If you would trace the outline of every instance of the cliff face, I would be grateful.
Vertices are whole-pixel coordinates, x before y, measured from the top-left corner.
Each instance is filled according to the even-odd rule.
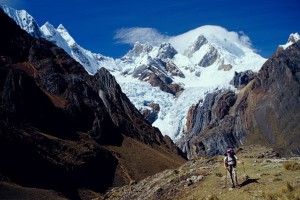
[[[271,146],[282,154],[291,155],[300,154],[299,148],[300,130],[299,122],[300,116],[300,55],[300,42],[297,42],[285,50],[279,49],[262,67],[257,76],[250,75],[252,80],[236,95],[232,92],[226,91],[210,94],[205,99],[202,106],[197,105],[191,108],[187,126],[187,132],[179,143],[180,148],[191,158],[200,155],[214,155],[224,153],[226,146],[232,146],[237,147],[246,143],[250,144],[255,143]],[[244,85],[242,79],[249,79],[248,72],[244,74],[237,74],[233,81],[236,86],[240,88]]]
[[[84,68],[66,54],[62,49],[43,39],[35,39],[22,30],[1,10],[0,12],[1,26],[5,27],[2,31],[0,41],[0,158],[1,162],[0,171],[0,176],[5,177],[14,182],[27,186],[41,188],[51,188],[62,192],[72,198],[77,198],[77,188],[85,188],[99,192],[103,192],[112,185],[121,185],[133,179],[139,179],[167,168],[177,166],[184,160],[176,154],[181,152],[169,141],[164,139],[158,129],[152,127],[133,106],[114,79],[106,69],[102,68],[93,76],[88,75]],[[140,168],[134,168],[135,158],[131,160],[131,164],[124,164],[125,160],[119,156],[130,149],[123,144],[128,137],[133,139],[139,148],[151,148],[157,160],[149,157],[149,162],[153,161],[153,165],[147,167],[148,173],[142,173]],[[166,162],[161,160],[161,155],[167,155],[174,158],[174,162]],[[111,149],[118,146],[119,150]],[[145,156],[141,150],[141,155]]]
[[[285,153],[300,154],[299,146],[300,132],[299,120],[300,118],[300,59],[300,43],[299,41],[284,50],[279,50],[264,64],[258,75],[257,81],[253,83],[252,93],[254,93],[256,98],[255,105],[255,109],[252,115],[254,119],[251,131],[260,134],[264,141]]]
[[[227,90],[225,91],[212,93],[207,95],[202,105],[198,103],[196,106],[192,107],[189,113],[189,118],[187,128],[188,132],[184,136],[178,143],[180,148],[187,154],[188,158],[196,157],[199,155],[207,155],[211,156],[221,154],[226,150],[226,146],[229,145],[235,146],[237,142],[232,132],[234,128],[234,119],[231,117],[229,115],[230,108],[234,105],[237,97],[235,93],[231,91]]]

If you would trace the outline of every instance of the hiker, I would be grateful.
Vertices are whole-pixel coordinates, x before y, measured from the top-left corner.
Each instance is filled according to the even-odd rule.
[[[228,148],[230,149],[227,149],[225,158],[224,159],[224,168],[229,172],[231,179],[232,183],[232,187],[239,187],[238,181],[237,180],[237,176],[236,163],[243,164],[243,161],[238,160],[236,155],[235,154],[233,149],[232,148]],[[234,182],[235,180],[235,184]]]

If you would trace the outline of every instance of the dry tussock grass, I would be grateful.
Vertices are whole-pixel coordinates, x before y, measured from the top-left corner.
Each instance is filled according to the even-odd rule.
[[[266,200],[275,200],[279,199],[294,200],[300,200],[300,185],[296,186],[291,185],[289,182],[287,182],[285,187],[280,190],[276,192],[270,193],[266,193],[263,195]]]
[[[300,164],[297,162],[285,162],[283,165],[286,170],[292,170],[290,171],[300,170]]]

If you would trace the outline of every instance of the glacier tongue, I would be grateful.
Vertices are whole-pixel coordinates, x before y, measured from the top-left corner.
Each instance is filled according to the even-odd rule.
[[[255,53],[251,46],[250,40],[246,35],[228,31],[224,27],[206,25],[177,36],[170,37],[166,37],[156,42],[136,41],[134,48],[121,58],[115,59],[91,52],[79,46],[62,24],[56,29],[48,22],[40,28],[26,11],[18,11],[6,7],[2,7],[22,28],[36,37],[43,37],[54,43],[63,49],[83,66],[87,72],[93,75],[102,67],[106,68],[114,75],[122,90],[139,110],[150,109],[149,102],[159,104],[160,109],[156,121],[152,124],[159,128],[164,135],[169,135],[173,140],[177,141],[183,134],[185,127],[187,113],[190,107],[205,98],[206,94],[215,90],[233,88],[229,83],[233,77],[235,72],[250,70],[257,72],[265,61],[266,59]],[[295,35],[294,39],[298,39],[300,35]]]

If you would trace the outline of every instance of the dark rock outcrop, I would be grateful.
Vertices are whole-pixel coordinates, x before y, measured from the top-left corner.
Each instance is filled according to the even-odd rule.
[[[149,108],[150,109],[145,109],[141,111],[141,112],[145,119],[149,121],[152,124],[156,119],[157,121],[159,110],[160,112],[160,108],[159,104],[158,104],[151,102],[146,102],[145,101],[144,106],[148,106]]]
[[[204,45],[208,43],[207,39],[202,35],[199,35],[197,39],[194,44],[190,46],[186,51],[185,49],[184,55],[188,56],[189,58]]]
[[[201,60],[198,65],[202,67],[207,67],[211,65],[216,61],[219,56],[217,49],[216,49],[212,46],[210,46],[209,50],[204,56]]]
[[[175,47],[170,46],[172,45],[168,43],[165,43],[161,45],[158,51],[157,57],[161,59],[172,59],[178,52],[173,48]]]
[[[98,192],[104,192],[109,186],[127,184],[131,179],[142,178],[149,174],[142,173],[142,169],[135,168],[135,158],[131,158],[131,165],[126,165],[124,159],[120,157],[121,153],[127,152],[130,147],[124,147],[123,141],[131,139],[141,148],[150,149],[158,159],[151,158],[154,165],[149,165],[147,169],[152,174],[166,168],[176,166],[181,162],[174,149],[167,149],[168,146],[158,129],[152,127],[135,108],[106,69],[102,68],[93,76],[88,75],[84,68],[74,60],[64,51],[46,40],[33,38],[20,28],[7,16],[0,10],[1,26],[6,27],[1,31],[0,47],[0,175],[26,187],[31,187],[57,190],[72,199],[78,199],[78,188],[84,188]],[[166,162],[159,158],[163,154],[174,156],[175,162]],[[147,157],[142,150],[141,155]]]
[[[135,58],[141,56],[145,56],[148,60],[146,64],[143,64],[134,69],[132,72],[125,71],[124,74],[130,73],[134,78],[138,78],[139,80],[144,81],[149,83],[155,87],[159,87],[163,91],[175,95],[184,89],[178,84],[173,83],[173,77],[176,76],[183,78],[185,77],[181,70],[173,63],[171,59],[178,53],[170,44],[166,43],[162,44],[159,49],[157,55],[153,58],[147,55],[154,48],[148,44],[141,44],[137,42],[132,50],[121,59],[123,63],[133,63]]]
[[[186,134],[182,137],[178,144],[181,149],[187,154],[188,158],[195,157],[199,155],[215,155],[219,153],[226,148],[226,144],[235,144],[231,140],[235,140],[237,139],[227,137],[231,134],[232,125],[228,126],[232,123],[232,119],[228,118],[227,116],[231,107],[233,106],[237,98],[235,93],[231,91],[227,90],[226,91],[220,92],[211,93],[207,95],[202,105],[198,104],[190,108],[187,124],[187,130]],[[223,136],[226,135],[225,142]],[[217,132],[219,134],[214,134],[213,132]]]
[[[156,59],[151,59],[147,65],[142,65],[138,67],[134,70],[133,75],[134,78],[138,78],[139,80],[149,82],[152,86],[157,87],[159,87],[162,91],[175,95],[179,92],[183,90],[183,89],[180,85],[176,84],[173,83],[172,76],[173,75],[184,77],[183,73],[172,63],[168,61],[169,62],[166,62],[158,58],[154,58]]]
[[[279,150],[279,152],[289,154],[295,152],[299,149],[300,129],[299,123],[300,117],[300,40],[283,51],[276,52],[262,67],[257,76],[257,78],[253,84],[251,93],[254,93],[256,98],[255,105],[255,109],[252,116],[254,119],[250,131],[257,133],[269,144],[273,146],[275,150]]]
[[[253,73],[253,77],[248,72],[236,74],[233,82],[239,89],[242,85],[247,84],[239,93],[236,98],[234,93],[226,91],[218,94],[214,93],[207,96],[202,106],[197,105],[191,108],[187,126],[187,132],[179,143],[180,146],[189,158],[195,157],[201,155],[215,155],[224,153],[226,146],[232,146],[237,147],[244,144],[258,144],[270,146],[282,155],[299,155],[300,127],[299,123],[300,115],[300,42],[297,42],[286,49],[277,51],[262,67],[256,77]]]
[[[238,89],[242,89],[244,87],[251,81],[256,77],[257,73],[252,72],[254,71],[248,70],[247,71],[241,72],[235,72],[235,74],[233,78],[230,82],[230,84],[234,86],[234,87]]]

